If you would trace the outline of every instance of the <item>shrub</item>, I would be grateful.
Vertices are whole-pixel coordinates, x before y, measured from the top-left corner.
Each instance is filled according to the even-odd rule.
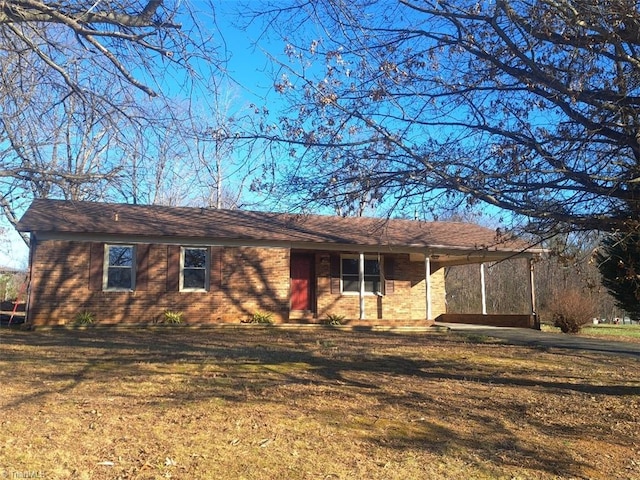
[[[74,323],[77,325],[89,325],[94,323],[95,319],[95,315],[92,313],[88,311],[84,311],[77,314],[76,314]]]
[[[563,333],[576,333],[580,331],[581,327],[591,321],[596,310],[595,303],[592,298],[586,295],[577,289],[570,289],[558,293],[553,297],[550,303],[549,308],[553,320],[554,326],[560,328]]]
[[[184,312],[177,311],[165,310],[164,313],[164,322],[162,323],[173,324],[179,324],[183,323],[184,316]]]
[[[324,322],[327,325],[342,325],[342,323],[345,319],[344,315],[333,314],[329,314],[328,313]]]
[[[273,323],[273,315],[272,313],[264,312],[257,312],[252,315],[252,316],[249,321],[249,323],[263,324],[269,324]]]

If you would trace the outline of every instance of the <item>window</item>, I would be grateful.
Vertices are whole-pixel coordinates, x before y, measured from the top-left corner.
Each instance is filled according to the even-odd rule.
[[[106,274],[104,280],[104,290],[134,290],[134,265],[135,251],[133,246],[125,245],[106,245],[106,269],[105,267]]]
[[[209,255],[209,248],[190,248],[182,247],[181,266],[180,291],[204,291],[208,289]]]
[[[343,256],[341,261],[342,291],[347,292],[356,293],[360,292],[359,266],[360,261],[358,256]],[[364,293],[375,294],[382,293],[382,277],[379,258],[365,256],[364,269]]]

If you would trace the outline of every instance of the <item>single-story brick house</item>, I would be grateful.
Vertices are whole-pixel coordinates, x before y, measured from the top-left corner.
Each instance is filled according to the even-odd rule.
[[[275,323],[296,322],[320,323],[331,314],[343,316],[350,324],[381,325],[427,325],[446,312],[444,266],[488,262],[515,256],[534,257],[525,243],[498,235],[496,231],[468,223],[419,221],[255,212],[248,211],[100,203],[36,199],[19,222],[18,229],[31,235],[30,278],[27,319],[33,326],[72,323],[80,312],[91,312],[98,323],[149,323],[163,320],[165,311],[182,311],[185,323],[219,323],[248,321],[257,312],[271,314]]]

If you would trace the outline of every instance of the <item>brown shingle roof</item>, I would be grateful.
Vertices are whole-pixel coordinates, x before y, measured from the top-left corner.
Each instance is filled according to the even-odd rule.
[[[118,204],[37,199],[32,204],[18,224],[19,231],[78,234],[117,235],[125,236],[201,238],[238,241],[242,240],[279,243],[283,242],[398,247],[439,247],[474,250],[483,249],[506,251],[520,251],[528,246],[522,242],[509,240],[498,236],[494,230],[468,223],[454,222],[427,222],[407,220],[272,213],[234,210]]]

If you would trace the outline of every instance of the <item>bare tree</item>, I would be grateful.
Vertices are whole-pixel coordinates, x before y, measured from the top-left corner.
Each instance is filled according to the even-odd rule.
[[[640,13],[636,2],[625,0],[587,2],[567,0],[500,0],[493,2],[434,0],[353,0],[298,1],[284,8],[275,3],[258,9],[271,30],[284,39],[287,61],[282,62],[274,86],[288,101],[291,109],[274,125],[258,134],[296,146],[293,187],[305,187],[308,201],[326,198],[332,191],[371,192],[402,209],[417,203],[435,211],[479,202],[506,210],[532,222],[526,228],[545,235],[562,230],[636,230],[640,216],[640,55]]]
[[[104,75],[117,81],[123,81],[151,96],[155,96],[158,92],[136,77],[133,70],[146,69],[153,70],[154,55],[176,62],[188,60],[191,55],[187,53],[187,47],[194,43],[188,32],[182,32],[178,19],[180,2],[164,0],[122,0],[114,2],[70,1],[52,3],[39,0],[10,0],[0,4],[0,21],[3,49],[10,54],[22,86],[33,80],[33,74],[40,74],[40,79],[51,80],[56,87],[65,86],[68,94],[101,96],[100,92],[88,89],[84,79],[70,74],[70,66],[77,63],[84,67],[92,67],[84,72],[86,76]]]
[[[159,192],[141,195],[136,186],[157,179],[158,172],[177,171],[173,164],[150,168],[148,160],[159,152],[169,164],[180,157],[180,147],[166,139],[185,138],[175,133],[186,127],[184,103],[208,89],[215,89],[215,78],[223,61],[216,51],[221,43],[210,40],[216,28],[213,5],[205,2],[193,3],[169,0],[69,1],[51,3],[39,0],[13,0],[0,3],[0,204],[10,222],[15,223],[18,209],[33,197],[58,196],[87,199],[103,199],[118,191],[111,188],[118,185],[128,201],[156,201]],[[131,187],[121,188],[127,181]]]
[[[255,154],[254,141],[246,132],[246,117],[242,112],[239,116],[233,109],[235,88],[228,84],[208,97],[205,112],[200,111],[191,117],[190,136],[188,140],[190,156],[194,161],[199,192],[197,200],[202,205],[212,208],[236,208],[243,205],[246,199],[244,194],[262,163],[259,156]]]
[[[113,121],[120,115],[112,110],[105,110],[94,104],[91,98],[81,102],[76,96],[69,96],[56,103],[50,92],[43,90],[16,97],[16,103],[6,102],[0,114],[0,131],[3,135],[0,152],[0,194],[5,216],[12,224],[17,221],[15,208],[35,197],[57,196],[74,199],[97,199],[105,186],[123,172],[118,158],[125,143],[121,131],[114,129],[120,122]],[[34,103],[46,104],[52,102],[45,115],[37,114],[32,107]]]

